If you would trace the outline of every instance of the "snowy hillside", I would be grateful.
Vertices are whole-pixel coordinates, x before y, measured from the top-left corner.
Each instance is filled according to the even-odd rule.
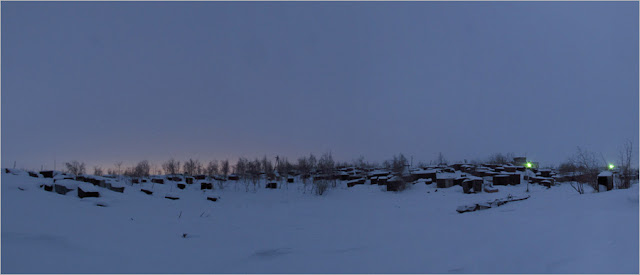
[[[531,185],[528,199],[485,210],[459,214],[455,211],[458,206],[514,195],[525,195],[526,183],[515,186],[498,186],[498,193],[464,194],[460,186],[436,190],[436,184],[416,184],[402,192],[385,192],[383,186],[365,184],[348,188],[345,181],[321,197],[301,192],[299,180],[279,189],[266,189],[263,182],[256,192],[245,192],[245,185],[234,187],[231,181],[224,190],[200,190],[200,184],[194,183],[181,190],[174,183],[125,185],[124,194],[98,187],[101,197],[79,199],[75,190],[64,195],[44,191],[40,184],[51,184],[52,180],[3,173],[1,177],[1,253],[1,273],[639,273],[638,224],[639,208],[637,183],[630,189],[580,195],[565,183],[548,189],[539,185]],[[178,200],[165,199],[166,195],[176,196]],[[141,192],[141,188],[152,191],[151,195]],[[206,197],[219,198],[215,203]]]

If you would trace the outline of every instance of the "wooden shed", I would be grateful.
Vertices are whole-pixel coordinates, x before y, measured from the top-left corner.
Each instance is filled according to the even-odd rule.
[[[213,185],[212,183],[202,182],[201,183],[201,190],[213,189]]]
[[[95,189],[96,188],[91,186],[91,185],[84,184],[77,187],[78,196],[79,198],[92,197],[100,197],[99,191]]]
[[[453,186],[454,184],[454,179],[452,178],[444,178],[440,179],[437,179],[437,188],[448,188]]]
[[[463,187],[463,192],[466,194],[471,193],[472,184],[471,180],[467,179],[466,179],[459,185]]]
[[[499,174],[493,176],[493,185],[505,185],[503,186],[509,185],[510,179],[509,180],[509,175],[505,174]]]
[[[454,179],[454,185],[457,185],[462,186],[462,184],[466,179],[467,181],[467,177],[465,176],[461,176]]]
[[[349,179],[349,175],[348,173],[343,171],[343,172],[338,173],[339,179],[343,181],[345,181]]]
[[[43,175],[44,178],[53,178],[54,171],[40,171],[40,174]],[[7,174],[9,170],[7,168]]]
[[[404,181],[400,178],[395,176],[388,180],[386,185],[387,187],[387,191],[401,191],[405,189],[406,185]]]
[[[388,177],[384,176],[382,176],[377,178],[377,184],[380,185],[386,185],[387,183]]]
[[[414,177],[414,179],[431,179],[433,183],[434,182],[437,180],[437,171],[435,170],[419,170],[421,171],[416,171],[412,173]]]
[[[508,184],[513,185],[517,185],[521,183],[520,178],[521,180],[521,178],[520,174],[514,173],[510,174],[509,175],[509,179],[510,183]]]
[[[597,178],[598,185],[602,185],[606,186],[608,192],[609,191],[613,189],[613,173],[609,171],[604,171],[599,174]]]
[[[266,186],[266,188],[271,189],[277,189],[277,183],[275,182],[270,182],[272,183],[267,183]]]
[[[366,180],[366,178],[359,178],[361,179],[356,179],[348,181],[347,180],[347,185],[348,187],[352,187],[358,184],[364,184]]]
[[[453,173],[438,173],[437,176],[436,182],[437,184],[437,188],[447,188],[452,187],[455,183],[455,179],[457,175]]]

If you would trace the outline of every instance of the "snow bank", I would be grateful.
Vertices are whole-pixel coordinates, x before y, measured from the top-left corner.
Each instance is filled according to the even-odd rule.
[[[228,182],[224,190],[202,190],[192,185],[181,191],[169,184],[146,183],[127,187],[125,193],[103,191],[104,197],[83,199],[44,191],[40,188],[18,189],[25,186],[37,186],[49,179],[3,174],[1,180],[2,208],[2,273],[418,273],[638,273],[638,184],[630,189],[580,195],[566,183],[548,189],[537,185],[529,185],[530,193],[525,192],[526,184],[500,187],[497,193],[464,194],[459,186],[437,190],[435,185],[417,184],[402,192],[385,192],[382,185],[361,185],[357,188],[348,188],[342,183],[322,196],[315,196],[309,191],[302,193],[302,182],[290,183],[288,189],[245,191],[243,184]],[[455,211],[460,206],[509,196],[531,195],[529,199],[490,209],[460,214]],[[166,193],[180,195],[180,201],[164,199]],[[141,187],[153,191],[151,196],[139,191]],[[207,197],[220,197],[216,202],[208,201]]]

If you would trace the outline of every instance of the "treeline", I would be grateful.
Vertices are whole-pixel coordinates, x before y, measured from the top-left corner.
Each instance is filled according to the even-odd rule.
[[[335,186],[336,168],[353,167],[363,170],[370,169],[384,169],[389,170],[396,175],[400,175],[411,162],[402,154],[395,155],[381,164],[376,162],[369,162],[362,156],[350,162],[335,162],[330,152],[326,152],[318,158],[313,154],[303,156],[292,162],[284,157],[277,156],[272,160],[265,155],[261,158],[250,159],[242,157],[233,165],[227,160],[212,160],[204,163],[197,159],[192,159],[182,162],[172,158],[157,166],[146,160],[141,161],[129,167],[124,167],[122,162],[115,163],[114,168],[107,169],[106,174],[100,166],[93,167],[93,174],[98,176],[109,175],[136,177],[148,177],[152,174],[179,175],[205,175],[211,178],[218,177],[226,178],[231,174],[235,174],[241,180],[245,182],[248,190],[251,183],[255,188],[263,174],[270,180],[281,180],[285,182],[289,175],[300,175],[306,188],[309,178],[315,174],[320,180],[313,180],[312,190],[318,194],[324,193],[329,186]],[[583,184],[588,184],[597,189],[597,176],[600,171],[605,170],[609,164],[602,156],[579,147],[575,153],[557,167],[546,165],[545,168],[557,169],[561,173],[574,175],[576,184],[574,188],[579,192],[584,193]],[[637,169],[631,166],[634,155],[632,141],[626,141],[620,151],[616,164],[621,179],[617,188],[630,188],[631,181],[637,174]],[[484,163],[497,164],[505,164],[512,163],[515,155],[511,153],[495,153],[482,160],[463,161],[458,163],[480,164]],[[65,163],[66,171],[75,175],[86,174],[86,168],[84,163],[76,161]],[[417,163],[415,167],[424,167],[449,164],[443,153],[439,153],[436,158],[428,163],[422,162]]]

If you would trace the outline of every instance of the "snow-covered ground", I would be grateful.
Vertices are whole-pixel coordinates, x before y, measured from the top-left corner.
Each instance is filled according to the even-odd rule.
[[[102,197],[79,199],[75,190],[65,195],[45,191],[37,186],[52,180],[2,173],[1,181],[1,273],[639,273],[639,208],[637,183],[630,189],[580,195],[567,184],[547,188],[531,184],[531,198],[490,209],[460,214],[454,210],[461,205],[525,193],[526,184],[515,186],[498,186],[498,193],[464,194],[460,186],[437,190],[435,185],[417,184],[402,192],[383,192],[380,185],[359,185],[348,189],[344,183],[320,197],[301,192],[299,182],[276,190],[262,188],[247,193],[243,184],[236,188],[228,185],[225,190],[200,191],[200,184],[189,185],[184,191],[166,184],[126,186],[124,194],[100,188]],[[141,186],[155,192],[151,197],[139,191]],[[168,193],[179,196],[175,201],[163,198]],[[221,197],[215,202],[206,200],[207,195]]]

